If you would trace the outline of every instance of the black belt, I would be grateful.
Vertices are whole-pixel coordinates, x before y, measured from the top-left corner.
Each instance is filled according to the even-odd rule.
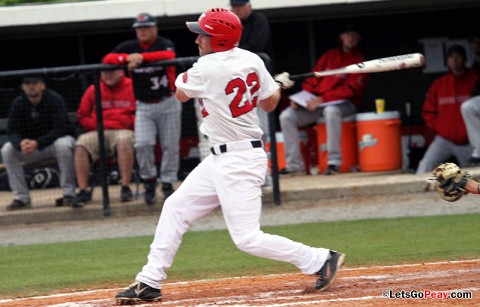
[[[253,140],[255,141],[251,141],[252,148],[259,148],[263,147],[262,141],[260,140]],[[221,153],[223,153],[227,152],[227,144],[222,144],[218,146]],[[215,151],[213,147],[211,147],[210,150],[212,154],[216,155]]]

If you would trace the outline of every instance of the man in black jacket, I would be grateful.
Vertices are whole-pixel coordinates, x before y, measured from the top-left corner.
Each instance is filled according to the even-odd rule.
[[[42,77],[33,76],[23,79],[21,87],[24,93],[14,99],[9,112],[7,131],[9,141],[2,146],[1,154],[8,175],[9,183],[14,195],[14,200],[7,206],[7,210],[16,210],[32,207],[29,192],[21,162],[30,163],[50,158],[56,158],[60,172],[60,184],[63,189],[63,205],[75,205],[75,177],[73,159],[73,152],[75,140],[72,136],[68,135],[68,116],[63,98],[57,93],[47,88]]]
[[[242,35],[239,43],[239,47],[255,53],[265,53],[271,57],[272,53],[271,30],[268,21],[264,14],[253,10],[249,0],[230,0],[230,4],[232,8],[232,12],[236,14],[240,19],[242,23]]]

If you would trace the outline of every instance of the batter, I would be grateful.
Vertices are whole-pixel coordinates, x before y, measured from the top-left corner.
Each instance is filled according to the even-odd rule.
[[[202,105],[203,122],[201,129],[212,143],[211,154],[192,171],[182,184],[165,202],[150,250],[147,263],[136,277],[136,281],[124,291],[117,294],[116,299],[121,303],[129,303],[137,301],[161,301],[161,281],[167,278],[167,269],[171,266],[184,234],[192,223],[220,206],[230,235],[235,245],[241,250],[252,255],[292,263],[304,273],[317,275],[316,289],[323,290],[329,286],[343,262],[344,254],[327,249],[310,247],[280,236],[267,234],[260,230],[261,194],[267,168],[267,156],[261,140],[262,132],[260,128],[256,108],[260,107],[268,113],[274,110],[280,98],[280,88],[268,72],[262,60],[255,54],[236,47],[241,37],[242,26],[237,16],[226,9],[214,8],[201,15],[197,22],[186,22],[189,30],[198,34],[196,40],[201,58],[191,68],[176,78],[176,97],[181,103],[197,97]],[[285,88],[294,84],[284,73],[277,79]]]

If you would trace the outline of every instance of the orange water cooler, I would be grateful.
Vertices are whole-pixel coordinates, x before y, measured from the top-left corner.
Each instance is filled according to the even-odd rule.
[[[383,171],[400,169],[402,166],[401,129],[400,115],[398,111],[387,111],[380,113],[371,112],[363,113],[358,113],[356,117],[359,165],[361,171]]]
[[[275,136],[276,140],[277,158],[278,166],[278,170],[283,170],[286,166],[285,153],[284,140],[283,133],[281,132],[276,132]],[[270,146],[270,142],[266,142],[265,147],[265,149],[268,155],[268,165],[270,169],[272,168],[271,155]]]
[[[357,137],[355,115],[350,116],[342,119],[341,146],[342,160],[342,164],[340,167],[340,173],[355,171],[358,165],[358,154],[356,141]],[[318,163],[320,172],[324,172],[327,168],[328,154],[326,144],[327,139],[326,126],[322,117],[317,123],[316,127],[318,150]]]

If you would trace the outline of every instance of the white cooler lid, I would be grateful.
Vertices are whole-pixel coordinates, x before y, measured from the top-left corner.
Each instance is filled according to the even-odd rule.
[[[400,118],[400,113],[397,111],[387,111],[380,113],[372,112],[360,113],[356,114],[356,120],[359,121],[381,120],[392,119],[396,119]]]

